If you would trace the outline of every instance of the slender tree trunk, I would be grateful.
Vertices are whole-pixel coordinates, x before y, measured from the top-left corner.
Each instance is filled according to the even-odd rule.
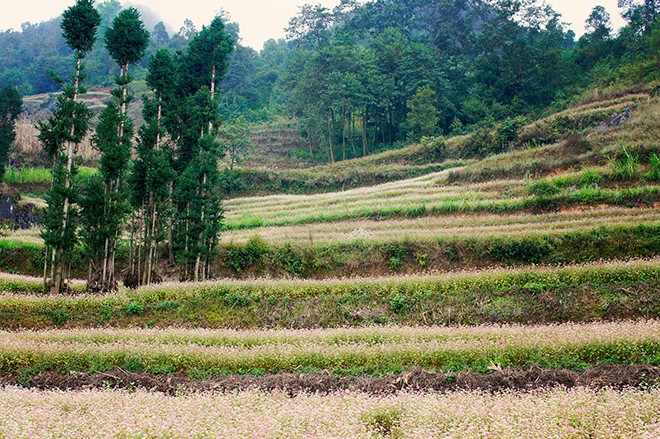
[[[328,138],[329,148],[331,163],[335,163],[334,151],[333,138],[333,130],[332,123],[330,119],[327,120],[328,132]]]
[[[47,274],[48,266],[49,250],[49,246],[45,246],[44,266],[43,273],[43,279],[44,293],[48,292],[48,278]]]
[[[368,155],[367,126],[367,107],[364,108],[362,123],[362,139],[363,157],[366,157]]]
[[[156,205],[154,202],[151,214],[151,224],[150,237],[149,258],[147,276],[147,284],[151,284],[154,272],[157,265],[157,261],[156,257],[157,253],[156,230],[156,226],[157,210]]]
[[[203,175],[202,184],[200,192],[201,204],[201,209],[200,224],[202,228],[199,233],[198,240],[198,245],[201,249],[202,245],[203,231],[205,217],[206,199],[205,188],[207,181],[207,175],[205,172]],[[199,275],[202,252],[198,250],[196,258],[195,271],[195,281],[199,281]]]
[[[160,93],[159,96],[158,100],[157,121],[157,129],[156,146],[157,150],[160,146],[161,136],[161,130],[162,108],[162,93]]]
[[[174,265],[175,261],[173,241],[173,204],[173,195],[174,181],[171,181],[169,185],[168,204],[169,202],[168,228],[168,234],[167,238],[168,242],[168,261],[170,265]]]
[[[63,203],[63,215],[61,233],[61,237],[65,236],[69,219],[70,200],[68,195],[72,184],[71,175],[75,151],[75,143],[70,140],[67,143],[67,162],[64,185],[65,193]],[[51,286],[50,290],[52,294],[59,294],[63,292],[64,288],[64,269],[65,259],[64,250],[60,248],[53,248],[53,267],[51,279]],[[78,54],[76,64],[76,70],[74,82],[74,92],[72,100],[76,103],[79,95],[80,79],[82,67],[82,56]],[[75,122],[76,114],[74,106],[71,125],[69,129],[69,135],[73,138],[76,128]]]
[[[357,157],[357,151],[354,138],[355,121],[355,117],[353,113],[354,112],[349,112],[349,138],[354,158]]]

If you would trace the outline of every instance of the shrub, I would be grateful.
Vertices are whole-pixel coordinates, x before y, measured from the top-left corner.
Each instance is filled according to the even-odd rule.
[[[311,265],[310,257],[301,250],[295,248],[288,243],[286,243],[283,247],[276,252],[275,257],[276,261],[281,265],[286,272],[296,276],[302,276],[310,269]]]
[[[539,237],[538,239],[512,240],[499,238],[495,238],[488,246],[487,252],[489,257],[496,261],[509,262],[515,262],[519,261],[536,264],[542,262],[546,256],[550,255],[553,251],[553,247],[547,238]]]
[[[498,152],[506,149],[510,144],[518,139],[520,129],[526,124],[526,119],[522,116],[518,116],[514,118],[508,118],[496,126],[495,131],[495,142]]]
[[[368,430],[377,437],[384,437],[395,438],[402,437],[401,425],[402,410],[396,407],[387,407],[385,408],[376,408],[371,412],[364,416],[365,423]]]
[[[423,136],[420,142],[424,147],[423,153],[418,157],[417,161],[421,163],[438,162],[446,160],[447,156],[447,146],[445,140],[442,136]]]
[[[645,178],[650,181],[660,181],[660,155],[657,153],[653,153],[649,158],[649,171],[646,173]]]
[[[547,179],[543,179],[535,182],[530,185],[527,190],[529,194],[539,197],[544,198],[553,196],[558,194],[560,191],[559,187],[552,181]]]
[[[639,159],[636,155],[632,154],[624,147],[623,147],[611,161],[612,178],[619,180],[630,180],[636,178],[640,164]]]
[[[141,303],[139,302],[129,302],[126,306],[124,310],[125,314],[128,316],[134,315],[137,316],[142,316],[144,313],[144,309]]]
[[[259,262],[263,256],[269,252],[269,246],[259,235],[255,235],[243,246],[230,246],[223,258],[223,265],[239,274],[247,269],[254,264]]]
[[[581,174],[579,181],[579,186],[582,188],[596,188],[601,180],[602,176],[598,171],[591,169],[587,169]]]

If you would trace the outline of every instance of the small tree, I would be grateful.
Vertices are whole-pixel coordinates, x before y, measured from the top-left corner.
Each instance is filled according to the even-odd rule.
[[[409,138],[413,141],[417,141],[425,136],[431,136],[437,134],[438,128],[439,111],[436,107],[434,103],[436,99],[436,92],[428,85],[419,88],[413,97],[407,102],[410,109],[406,119],[406,124],[409,129]]]
[[[595,6],[585,22],[585,28],[590,35],[591,41],[602,41],[610,38],[611,30],[611,26],[610,15],[603,6]]]
[[[2,181],[7,163],[9,151],[16,136],[15,129],[15,122],[22,109],[22,100],[16,88],[7,85],[0,90],[0,181]]]
[[[218,130],[218,138],[229,159],[230,170],[233,170],[234,165],[239,164],[247,155],[253,143],[249,136],[250,128],[243,116],[239,116],[235,121],[223,124]]]
[[[72,86],[66,85],[62,79],[56,78],[63,90],[57,101],[57,108],[47,121],[38,124],[40,140],[52,158],[53,166],[53,181],[52,188],[46,196],[47,206],[44,216],[44,228],[42,232],[46,250],[44,269],[44,288],[55,294],[62,293],[66,289],[65,280],[68,275],[65,270],[69,263],[71,254],[76,242],[76,224],[75,193],[73,182],[76,173],[74,158],[77,146],[87,134],[91,113],[85,105],[78,101],[79,95],[87,91],[80,85],[83,78],[83,60],[94,44],[101,19],[91,0],[77,0],[76,4],[64,11],[61,26],[66,43],[76,53],[76,68]]]
[[[178,232],[176,236],[177,260],[181,269],[181,278],[186,279],[202,280],[210,277],[210,267],[212,259],[216,255],[218,238],[223,217],[223,211],[220,194],[220,175],[218,170],[217,157],[221,155],[220,146],[213,135],[205,135],[199,141],[200,152],[189,164],[179,179],[176,197],[179,202],[176,218]]]

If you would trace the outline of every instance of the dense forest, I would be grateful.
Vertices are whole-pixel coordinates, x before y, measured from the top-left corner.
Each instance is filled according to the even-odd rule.
[[[628,24],[615,35],[610,22],[610,13],[601,6],[595,7],[585,23],[586,33],[576,41],[574,32],[568,30],[560,15],[550,7],[535,0],[500,1],[484,0],[376,0],[362,4],[352,0],[344,0],[334,9],[305,4],[289,22],[286,40],[268,40],[260,52],[240,44],[240,27],[222,13],[228,32],[237,43],[229,61],[227,73],[219,87],[220,111],[226,120],[241,116],[251,122],[269,121],[280,116],[295,117],[310,146],[305,154],[322,161],[334,161],[363,155],[402,142],[419,140],[423,136],[464,132],[501,120],[513,126],[522,124],[525,116],[538,115],[549,107],[560,108],[576,93],[595,82],[603,86],[624,80],[633,83],[657,78],[659,74],[660,31],[657,20],[660,7],[658,0],[619,0],[619,8]],[[22,94],[53,92],[58,86],[49,76],[49,69],[63,76],[70,67],[68,51],[60,34],[59,19],[43,23],[22,25],[22,30],[0,33],[0,86],[10,84],[18,87]],[[109,86],[114,80],[113,61],[100,41],[122,7],[117,0],[107,0],[96,5],[101,17],[100,36],[86,65],[88,84]],[[132,72],[137,80],[145,78],[148,56],[162,48],[183,53],[198,31],[190,20],[186,20],[180,30],[170,37],[162,21],[153,27],[146,55]]]

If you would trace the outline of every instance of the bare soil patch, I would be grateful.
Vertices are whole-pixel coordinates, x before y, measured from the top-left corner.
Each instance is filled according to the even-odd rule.
[[[336,377],[328,372],[305,374],[281,374],[262,377],[246,375],[237,375],[208,380],[195,380],[178,373],[153,375],[143,372],[130,372],[120,369],[94,374],[74,372],[65,375],[55,372],[45,372],[25,380],[15,374],[0,374],[0,386],[19,385],[45,390],[124,389],[142,389],[174,395],[191,392],[228,392],[257,389],[265,391],[282,391],[292,396],[303,393],[315,393],[326,394],[349,390],[375,395],[394,394],[401,391],[422,391],[447,392],[460,390],[498,392],[513,390],[524,391],[557,387],[586,387],[595,389],[610,388],[618,389],[631,388],[647,388],[660,385],[660,368],[647,365],[603,365],[591,367],[584,371],[560,370],[546,370],[535,367],[531,368],[498,370],[488,374],[483,374],[468,372],[452,373],[414,368],[399,374],[379,377],[365,376]]]

